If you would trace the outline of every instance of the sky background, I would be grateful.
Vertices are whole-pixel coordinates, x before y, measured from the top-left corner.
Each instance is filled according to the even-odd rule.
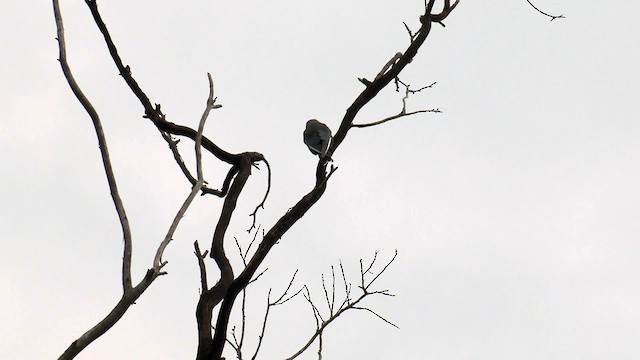
[[[379,289],[389,289],[398,296],[365,302],[401,328],[395,330],[364,311],[347,313],[325,332],[325,359],[640,359],[640,170],[640,112],[637,105],[640,88],[639,2],[628,1],[535,0],[540,9],[568,17],[551,22],[524,1],[463,1],[441,27],[437,25],[401,79],[417,87],[437,81],[437,85],[410,98],[407,109],[439,108],[443,113],[415,115],[368,129],[353,129],[334,156],[338,169],[319,203],[287,233],[267,258],[268,273],[249,290],[249,354],[254,345],[268,290],[282,291],[297,268],[296,289],[306,283],[321,305],[321,275],[342,260],[349,278],[357,284],[359,258],[370,259],[376,250],[385,262],[398,250],[398,259],[379,281]],[[189,1],[100,1],[100,9],[125,62],[154,103],[160,103],[170,121],[196,127],[208,93],[206,72],[213,74],[220,108],[212,113],[204,133],[229,152],[258,151],[265,155],[273,168],[271,194],[258,220],[266,229],[313,186],[316,160],[302,143],[302,130],[307,119],[316,117],[336,131],[344,112],[363,88],[357,77],[373,78],[394,53],[404,50],[409,42],[403,21],[416,31],[423,1]],[[0,0],[2,115],[0,137],[1,166],[0,213],[0,360],[55,359],[77,337],[100,320],[119,299],[122,237],[106,183],[91,122],[69,90],[59,67],[51,2]],[[134,231],[134,282],[151,266],[156,247],[190,188],[165,145],[120,77],[83,1],[62,1],[70,65],[79,83],[101,115],[121,193]],[[222,202],[216,197],[197,197],[165,253],[168,275],[157,279],[113,329],[86,349],[77,359],[194,359],[197,338],[194,313],[199,291],[198,270],[191,243],[198,238],[206,249]],[[315,329],[312,314],[302,297],[273,310],[261,358],[282,359],[294,353]],[[260,200],[267,182],[263,167],[252,174],[227,237],[228,253],[233,253],[232,236],[248,245],[249,214]],[[372,121],[398,113],[402,96],[389,88],[362,111],[356,122]],[[204,176],[218,188],[228,168],[208,157]],[[181,142],[183,154],[193,163],[190,141]],[[315,346],[302,359],[314,359]]]

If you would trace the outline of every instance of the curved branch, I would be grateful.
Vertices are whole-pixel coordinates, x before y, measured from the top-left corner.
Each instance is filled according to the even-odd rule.
[[[551,18],[550,22],[558,18],[565,18],[564,15],[554,16],[556,15],[551,15],[545,12],[544,12],[535,6],[530,0],[526,0],[536,11],[546,16]]]
[[[257,205],[253,212],[249,215],[253,218],[252,225],[247,231],[247,232],[251,232],[256,226],[256,220],[257,212],[258,212],[260,208],[264,209],[264,205],[268,197],[270,191],[271,185],[271,169],[269,164],[267,160],[265,159],[262,161],[266,164],[267,170],[267,188],[264,197],[261,202]]]
[[[196,310],[196,315],[199,339],[198,344],[197,359],[216,359],[220,357],[225,344],[228,325],[228,317],[221,315],[225,306],[225,301],[230,301],[231,305],[240,291],[230,290],[234,280],[233,269],[224,249],[224,238],[239,197],[251,173],[251,167],[255,162],[264,160],[264,156],[258,153],[248,152],[239,155],[237,164],[238,168],[237,174],[230,187],[229,192],[225,199],[213,236],[210,255],[216,263],[220,271],[220,280],[210,289],[204,290],[199,300]],[[222,300],[223,302],[215,327],[215,332],[212,337],[211,330],[213,310]]]
[[[57,39],[59,50],[59,60],[64,75],[73,93],[91,118],[97,137],[103,165],[106,175],[108,184],[113,202],[115,206],[122,229],[124,245],[122,276],[123,292],[125,293],[132,288],[131,271],[132,243],[132,236],[126,212],[122,201],[120,197],[108,150],[106,139],[98,113],[77,84],[67,61],[63,22],[58,0],[53,0],[54,15],[57,29]]]

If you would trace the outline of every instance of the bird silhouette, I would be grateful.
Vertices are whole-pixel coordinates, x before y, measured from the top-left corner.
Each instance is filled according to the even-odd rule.
[[[326,154],[332,135],[331,130],[324,124],[315,119],[312,119],[306,122],[306,127],[303,133],[304,142],[312,153],[321,157],[319,158],[324,158]]]

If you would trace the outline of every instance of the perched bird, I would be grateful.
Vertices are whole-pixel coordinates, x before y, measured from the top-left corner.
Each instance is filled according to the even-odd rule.
[[[306,127],[303,133],[304,142],[312,153],[321,157],[319,158],[324,158],[331,139],[331,130],[324,124],[315,119],[312,119],[306,122]]]

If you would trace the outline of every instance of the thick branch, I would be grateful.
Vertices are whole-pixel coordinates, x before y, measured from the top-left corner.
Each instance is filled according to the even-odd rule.
[[[175,124],[165,120],[159,106],[154,107],[150,100],[132,76],[130,67],[124,65],[116,47],[104,22],[98,10],[97,0],[85,0],[91,12],[95,22],[101,33],[102,33],[111,56],[122,77],[143,106],[146,117],[150,119],[159,130],[176,135],[188,137],[194,141],[197,133],[195,130],[185,126]],[[237,160],[238,155],[231,154],[221,149],[206,137],[203,136],[201,145],[219,159],[233,165]]]
[[[221,355],[226,339],[228,324],[228,316],[219,314],[215,329],[215,334],[211,335],[211,323],[213,309],[224,299],[232,304],[239,292],[230,290],[234,277],[233,269],[224,249],[224,239],[239,197],[251,173],[252,164],[265,159],[260,153],[242,153],[238,159],[238,172],[225,199],[221,213],[214,231],[211,248],[210,255],[215,261],[220,271],[220,279],[211,289],[204,291],[200,298],[196,311],[198,326],[199,342],[197,359],[218,359]],[[224,312],[221,308],[220,314]],[[225,308],[224,301],[222,307]]]
[[[150,268],[141,282],[137,286],[132,288],[124,294],[120,300],[106,317],[76,340],[72,343],[57,360],[70,360],[74,358],[85,348],[95,340],[101,336],[114,326],[123,316],[129,308],[133,304],[151,284],[158,275]]]
[[[229,319],[236,297],[251,281],[258,268],[265,258],[270,250],[286,231],[310,209],[320,198],[326,189],[326,181],[321,181],[288,212],[282,217],[277,222],[264,236],[262,241],[242,272],[238,277],[229,284],[229,277],[225,276],[211,289],[201,297],[196,311],[197,315],[199,336],[198,360],[220,359],[226,340]],[[211,322],[213,309],[222,300],[215,329],[215,334],[211,338]],[[234,191],[232,190],[227,198],[231,197]],[[214,234],[214,246],[216,246],[216,238]],[[241,170],[238,175],[239,179],[243,171]],[[224,265],[225,261],[221,259],[220,263]]]

